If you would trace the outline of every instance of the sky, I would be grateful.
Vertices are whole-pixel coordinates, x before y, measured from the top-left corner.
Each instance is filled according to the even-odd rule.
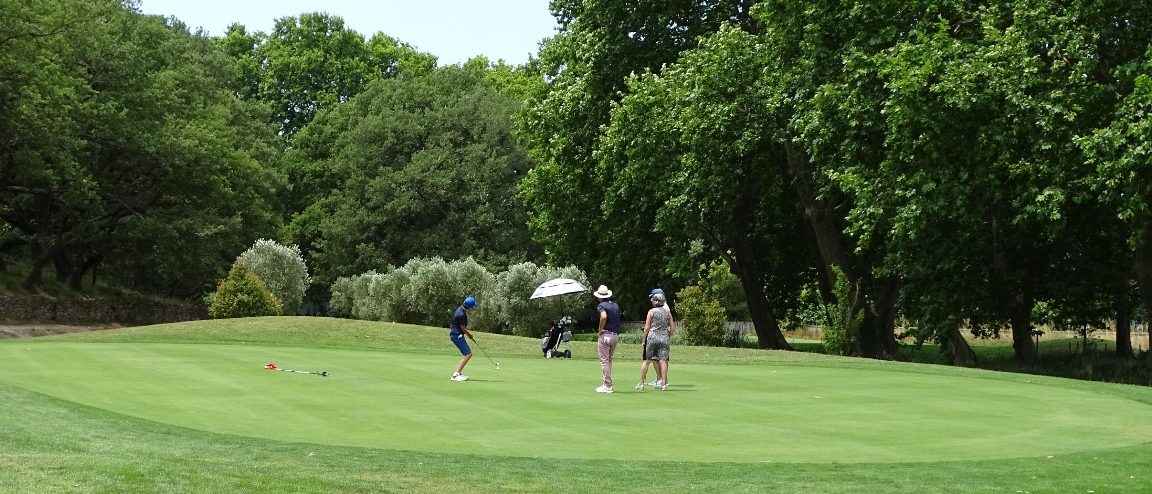
[[[202,28],[211,36],[222,36],[231,23],[241,23],[250,31],[270,32],[276,19],[311,12],[323,12],[343,18],[346,26],[368,38],[379,31],[414,46],[417,50],[437,55],[440,66],[461,63],[477,55],[483,55],[494,61],[501,59],[512,65],[522,64],[538,52],[538,41],[555,34],[556,21],[548,11],[549,0],[218,0],[140,0],[142,13],[176,17],[192,29]]]

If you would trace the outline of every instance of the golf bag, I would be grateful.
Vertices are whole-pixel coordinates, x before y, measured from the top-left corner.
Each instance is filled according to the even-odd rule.
[[[572,324],[571,319],[567,317],[557,321],[552,321],[548,330],[541,342],[541,348],[545,358],[571,358],[571,349],[560,350],[560,344],[571,341],[572,335],[570,328]]]

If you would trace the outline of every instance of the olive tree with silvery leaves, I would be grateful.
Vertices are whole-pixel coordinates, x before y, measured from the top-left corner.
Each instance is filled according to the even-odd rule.
[[[526,262],[511,266],[505,271],[497,275],[491,303],[506,323],[508,332],[521,336],[540,337],[546,332],[551,321],[560,319],[566,316],[578,319],[583,316],[591,299],[588,293],[576,293],[533,299],[529,299],[536,288],[546,281],[557,278],[566,278],[575,280],[586,286],[588,285],[587,275],[575,266],[560,267],[540,266],[530,262]]]
[[[261,278],[267,285],[269,289],[283,304],[283,315],[295,315],[300,308],[306,290],[311,281],[305,262],[297,245],[285,246],[272,240],[259,239],[247,250],[238,257],[238,261],[244,261],[252,272]]]
[[[439,257],[429,258],[416,257],[397,269],[390,267],[383,275],[373,270],[357,276],[340,278],[333,284],[331,303],[334,309],[358,319],[447,327],[453,313],[467,296],[475,297],[481,304],[469,313],[471,329],[493,331],[500,323],[495,308],[487,302],[495,279],[487,269],[471,258],[447,262]]]

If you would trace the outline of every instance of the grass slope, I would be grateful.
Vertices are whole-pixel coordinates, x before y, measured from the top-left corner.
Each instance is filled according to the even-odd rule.
[[[263,318],[231,321],[209,321],[0,342],[0,465],[0,492],[595,492],[600,491],[815,492],[1144,492],[1152,489],[1152,392],[1146,388],[786,352],[680,347],[673,349],[672,391],[597,395],[598,368],[592,342],[574,342],[572,362],[540,359],[535,340],[480,333],[481,346],[504,367],[496,372],[479,352],[468,367],[476,382],[452,383],[446,379],[455,359],[442,329],[313,318]],[[618,389],[629,390],[636,374],[638,346],[624,346],[617,362]],[[331,378],[261,370],[266,360],[291,368],[325,367]]]

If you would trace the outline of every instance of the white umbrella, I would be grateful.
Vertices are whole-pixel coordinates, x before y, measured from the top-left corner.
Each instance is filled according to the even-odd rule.
[[[538,287],[533,293],[529,299],[533,299],[580,292],[588,290],[582,284],[574,280],[565,278],[557,278],[545,282]]]

